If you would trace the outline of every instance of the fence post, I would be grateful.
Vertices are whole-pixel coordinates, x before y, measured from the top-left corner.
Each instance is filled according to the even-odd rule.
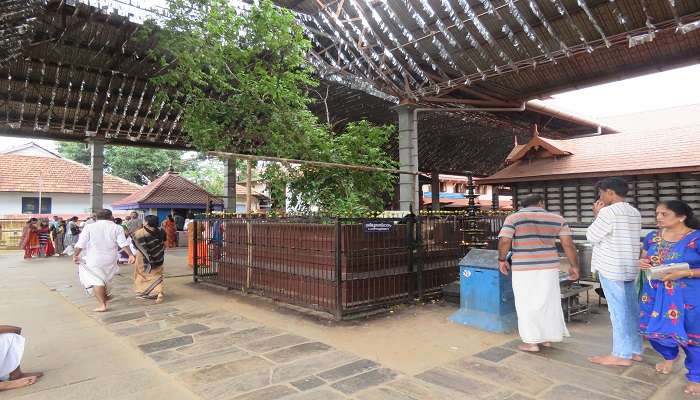
[[[407,283],[408,300],[413,300],[414,296],[414,282],[412,278],[415,278],[414,263],[415,239],[415,235],[414,231],[415,227],[415,221],[414,217],[409,217],[411,218],[407,218],[407,229],[406,236],[407,234],[408,252],[408,264],[409,280]]]
[[[193,223],[191,231],[193,235],[192,239],[193,247],[192,251],[193,273],[193,280],[195,283],[198,282],[198,274],[199,270],[198,263],[198,224],[196,220],[191,221],[192,225]]]
[[[246,222],[246,228],[247,238],[246,242],[247,246],[247,258],[246,279],[246,283],[242,291],[247,294],[251,287],[252,273],[252,228],[251,221],[249,218]]]
[[[335,273],[336,295],[336,308],[335,313],[336,319],[341,320],[343,315],[342,290],[342,285],[343,281],[342,276],[342,224],[340,219],[336,217],[335,236]]]
[[[424,249],[422,239],[422,220],[420,216],[417,216],[417,221],[415,229],[415,243],[417,260],[416,264],[417,284],[418,297],[419,301],[423,300],[424,285],[423,278],[424,256]]]

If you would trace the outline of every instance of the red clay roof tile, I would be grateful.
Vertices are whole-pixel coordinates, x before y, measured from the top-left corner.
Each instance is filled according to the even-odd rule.
[[[0,154],[0,192],[36,192],[40,190],[49,193],[66,193],[83,194],[90,193],[90,168],[80,163],[62,158],[29,156],[24,155]],[[104,194],[129,194],[138,190],[140,186],[112,175],[104,174]]]
[[[564,140],[547,139],[559,148],[573,154],[559,157],[526,159],[520,160],[490,176],[481,180],[480,183],[487,184],[526,181],[566,179],[576,177],[587,177],[608,176],[618,174],[647,174],[667,172],[700,171],[700,153],[697,149],[700,138],[700,127],[696,125],[650,132],[624,133],[586,137]]]

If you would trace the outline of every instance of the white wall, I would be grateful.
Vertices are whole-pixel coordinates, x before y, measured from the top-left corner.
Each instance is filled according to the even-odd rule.
[[[47,197],[51,198],[51,214],[80,214],[87,213],[89,208],[89,194],[42,193],[42,197]],[[21,204],[22,197],[38,197],[38,193],[6,192],[0,192],[0,215],[18,215],[22,213]],[[112,209],[112,204],[118,200],[124,198],[128,194],[106,194],[103,199],[105,208]]]

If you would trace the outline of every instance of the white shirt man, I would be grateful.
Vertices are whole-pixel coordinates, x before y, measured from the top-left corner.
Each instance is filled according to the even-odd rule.
[[[624,201],[628,190],[628,184],[622,179],[613,177],[604,179],[597,183],[599,199],[593,206],[593,211],[596,218],[587,230],[587,240],[594,245],[591,264],[592,270],[597,272],[608,305],[613,333],[613,347],[610,355],[590,357],[590,361],[597,364],[619,366],[630,366],[635,361],[641,361],[642,339],[638,332],[639,326],[639,305],[636,281],[639,270],[641,219],[639,211]]]
[[[76,252],[73,259],[79,264],[79,278],[88,293],[93,292],[101,306],[94,311],[102,312],[107,310],[108,292],[107,288],[114,276],[118,271],[118,253],[120,249],[128,253],[130,263],[134,263],[134,257],[129,248],[129,244],[125,236],[123,228],[112,221],[112,214],[110,210],[103,210],[98,213],[96,222],[86,225],[80,235],[78,242],[75,246]]]

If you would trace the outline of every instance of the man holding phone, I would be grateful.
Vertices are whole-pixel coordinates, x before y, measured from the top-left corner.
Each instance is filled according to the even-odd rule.
[[[629,189],[627,182],[620,178],[613,177],[604,179],[596,184],[599,198],[593,205],[594,220],[587,230],[586,237],[593,246],[591,269],[597,274],[607,301],[613,330],[613,346],[611,355],[591,357],[589,361],[601,365],[629,366],[634,361],[641,361],[642,339],[638,332],[639,326],[639,306],[636,280],[639,273],[640,240],[641,234],[641,215],[638,210],[624,200]]]

